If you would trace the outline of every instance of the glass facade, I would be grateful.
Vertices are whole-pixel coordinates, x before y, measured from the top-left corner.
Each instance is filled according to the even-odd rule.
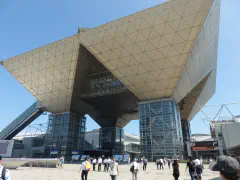
[[[127,144],[125,147],[125,151],[127,152],[134,153],[138,153],[142,150],[140,150],[141,148],[140,149],[140,144],[130,143],[131,144]]]
[[[181,126],[181,122],[179,110],[174,100],[170,99],[162,99],[157,101],[151,101],[143,102],[139,103],[139,109],[140,129],[141,147],[141,151],[142,155],[146,157],[150,161],[154,161],[158,158],[162,157],[177,158],[181,159],[183,154],[183,139]]]
[[[97,74],[93,76],[90,77],[85,86],[85,88],[81,94],[81,97],[85,97],[98,96],[103,95],[116,93],[123,92],[129,90],[121,83],[122,82],[110,73],[103,73],[101,74]]]
[[[82,154],[84,149],[84,136],[86,128],[86,118],[72,113],[60,113],[62,114],[49,115],[49,125],[48,130],[46,136],[46,145],[48,148],[50,152],[49,152],[51,156],[59,157],[60,156],[65,156],[66,159],[70,159],[73,153],[78,152],[76,153]]]
[[[100,148],[102,150],[109,150],[113,156],[114,153],[115,154],[121,154],[124,150],[124,131],[122,128],[112,127],[102,127],[100,130],[100,134],[99,138]]]

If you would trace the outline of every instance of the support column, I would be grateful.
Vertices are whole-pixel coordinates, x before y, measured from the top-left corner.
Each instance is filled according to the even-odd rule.
[[[102,127],[100,130],[99,144],[100,150],[104,150],[109,151],[110,155],[109,153],[110,156],[120,154],[122,154],[124,150],[124,132],[123,128],[113,127]]]
[[[51,157],[56,157],[63,156],[67,159],[65,160],[70,160],[73,153],[75,153],[82,154],[84,150],[84,137],[86,126],[86,118],[77,114],[71,113],[72,112],[69,112],[65,113],[53,114],[49,115],[49,125],[48,130],[46,136],[46,141],[45,143],[48,150],[48,155]]]
[[[161,100],[147,101],[139,103],[139,111],[140,127],[141,147],[141,151],[142,155],[146,157],[150,161],[154,161],[158,158],[163,157],[173,158],[177,158],[181,159],[183,154],[183,140],[181,128],[181,123],[179,111],[178,107],[174,100],[170,99],[159,99]]]
[[[191,148],[190,143],[191,145],[191,138],[190,140],[191,135],[190,122],[186,121],[188,120],[183,120],[181,121],[182,125],[181,123],[182,127],[183,140],[184,148],[184,154],[183,152],[184,159],[188,159],[189,156],[192,156]]]

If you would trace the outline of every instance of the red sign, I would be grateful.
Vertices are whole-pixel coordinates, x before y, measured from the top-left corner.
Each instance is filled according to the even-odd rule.
[[[213,145],[212,147],[192,147],[192,150],[201,151],[203,151],[206,150],[204,151],[209,150],[214,150],[214,149]]]

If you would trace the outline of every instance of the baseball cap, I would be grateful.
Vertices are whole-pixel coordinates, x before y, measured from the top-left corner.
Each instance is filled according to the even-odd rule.
[[[229,156],[221,155],[223,156],[219,156],[216,163],[211,169],[213,171],[222,171],[220,172],[230,174],[234,175],[237,175],[239,171],[240,166],[239,165],[238,161],[234,158]]]

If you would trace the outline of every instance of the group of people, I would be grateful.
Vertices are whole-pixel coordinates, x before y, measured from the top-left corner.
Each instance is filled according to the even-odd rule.
[[[107,172],[109,171],[110,163],[111,165],[112,161],[110,157],[106,158],[103,160],[102,157],[99,157],[97,160],[94,156],[94,158],[90,158],[91,165],[92,163],[93,165],[93,171],[97,170],[96,169],[96,164],[98,167],[98,171],[101,171],[102,165],[103,163],[104,167],[104,171]]]
[[[93,158],[86,158],[81,167],[82,172],[81,176],[83,180],[87,180],[88,173],[91,168],[91,165],[93,165],[93,169],[95,172],[95,167],[97,163],[98,165],[98,171],[101,171],[101,166],[103,162],[104,166],[104,170],[105,172],[109,172],[111,179],[112,180],[116,180],[119,175],[119,167],[116,158],[105,158],[103,161],[101,157],[97,158],[99,159]],[[217,163],[213,166],[212,170],[215,171],[220,171],[220,175],[223,180],[240,180],[240,168],[239,164],[237,160],[229,156],[221,156],[217,159]],[[188,169],[191,180],[196,180],[194,179],[201,180],[202,178],[202,173],[204,168],[202,159],[197,159],[193,160],[190,156],[189,158],[189,162],[188,160],[185,171]],[[180,176],[179,164],[178,160],[172,160],[165,158],[161,158],[156,160],[157,168],[163,169],[164,165],[168,165],[169,169],[170,169],[172,165],[173,172],[173,176],[175,180],[178,180]],[[138,178],[138,174],[140,167],[140,163],[142,164],[143,170],[144,171],[146,171],[148,161],[144,157],[139,160],[139,161],[135,158],[132,163],[130,160],[128,161],[130,165],[130,170],[132,174],[132,180],[137,180]]]
[[[104,165],[104,170],[105,172],[109,172],[110,176],[111,176],[111,180],[116,180],[116,177],[119,176],[119,171],[118,164],[115,157],[111,159],[109,158],[111,157],[107,158],[106,157],[103,161],[101,157],[99,157],[98,160],[95,158],[86,158],[85,161],[83,161],[80,169],[81,173],[81,179],[83,180],[87,180],[89,170],[91,169],[91,165],[93,165],[93,171],[95,171],[96,164],[98,164],[98,171],[101,171],[102,162]]]
[[[170,170],[171,168],[171,159],[165,158],[161,158],[156,160],[157,169],[159,170],[160,169],[164,169],[164,167],[167,163]]]
[[[109,157],[102,160],[102,157],[99,157],[97,160],[94,156],[94,158],[87,158],[83,161],[80,169],[81,171],[81,176],[82,180],[87,180],[89,170],[91,169],[91,164],[93,167],[93,171],[96,171],[96,165],[98,166],[98,170],[100,173],[101,169],[102,163],[104,164],[104,170],[105,172],[109,172],[110,175],[112,180],[116,180],[117,176],[119,176],[119,169],[118,164],[115,157],[112,158],[112,159]],[[132,174],[132,178],[133,180],[137,180],[139,169],[140,167],[138,162],[137,159],[134,159],[132,163],[130,160],[129,158],[129,160],[130,170]],[[143,171],[146,171],[148,160],[142,157],[141,162],[143,166]]]
[[[189,169],[189,174],[191,178],[191,180],[194,180],[196,178],[200,180],[202,179],[202,173],[204,168],[203,163],[202,157],[200,160],[198,159],[193,160],[192,157],[189,157],[189,161],[187,163],[185,171],[188,169]]]
[[[167,163],[169,169],[171,169],[171,164],[172,160],[167,158],[159,158],[161,159],[157,159],[156,162],[157,167],[158,171],[160,169],[164,169],[164,167]],[[173,175],[175,180],[179,180],[178,179],[180,175],[179,166],[178,160],[173,160],[172,166],[173,170]]]
[[[103,161],[101,157],[98,158],[98,160],[95,158],[87,158],[83,161],[80,169],[81,173],[81,180],[87,180],[88,174],[91,169],[93,164],[93,170],[95,171],[96,164],[98,164],[98,171],[101,171],[101,166],[103,162],[104,166],[104,171],[109,173],[112,180],[116,180],[117,176],[119,176],[119,166],[117,161],[115,157],[111,159],[106,157]],[[240,180],[240,167],[239,163],[240,159],[236,159],[232,157],[223,155],[218,158],[216,162],[209,162],[213,164],[210,169],[213,171],[219,171],[222,180]],[[196,180],[194,179],[200,180],[202,179],[203,165],[203,159],[197,159],[193,160],[190,156],[187,163],[185,171],[188,169],[191,180]],[[0,155],[0,180],[10,180],[10,174],[9,170],[4,167],[2,158]],[[137,180],[139,169],[139,164],[136,158],[130,164],[130,170],[132,174],[132,180]],[[178,160],[174,160],[172,164],[174,180],[178,180],[180,176],[179,165]],[[171,164],[171,160],[169,159],[161,158],[156,161],[158,167],[160,162],[160,167],[166,164],[166,163]],[[146,171],[147,163],[147,159],[143,158],[140,162],[142,163],[143,167],[143,171]],[[60,159],[64,164],[64,156]],[[164,163],[165,160],[165,164]]]
[[[227,156],[223,155],[218,157],[216,162],[210,161],[208,161],[208,162],[211,167],[211,163],[213,164],[212,168],[209,168],[213,171],[219,171],[222,180],[240,180],[240,161],[230,156]],[[201,159],[197,159],[193,160],[190,156],[188,161],[187,164],[185,171],[188,169],[189,169],[189,174],[191,178],[191,180],[196,180],[194,179],[200,180],[202,179],[202,175],[204,167],[203,164],[203,160]]]

